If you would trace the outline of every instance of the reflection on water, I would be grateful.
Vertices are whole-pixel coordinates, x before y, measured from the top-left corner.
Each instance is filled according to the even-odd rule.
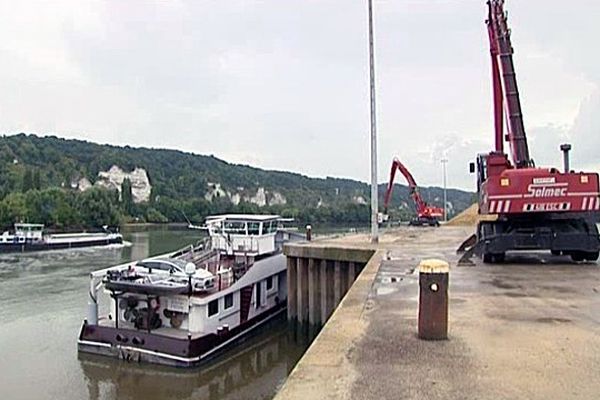
[[[253,338],[217,361],[190,371],[170,368],[125,363],[117,361],[109,362],[104,358],[96,356],[80,355],[81,366],[85,375],[90,399],[95,400],[110,398],[123,400],[143,398],[148,400],[173,398],[182,400],[191,399],[268,399],[273,396],[278,386],[285,378],[304,349],[290,342],[285,323],[272,326],[269,332]]]
[[[282,324],[266,330],[210,365],[187,371],[145,365],[129,364],[123,361],[99,357],[87,357],[78,359],[76,346],[77,334],[86,312],[88,277],[91,271],[109,266],[174,250],[200,239],[197,231],[173,231],[155,228],[147,231],[123,231],[126,240],[132,243],[132,247],[62,250],[49,252],[0,255],[0,399],[239,399],[246,398],[267,399],[272,397],[276,388],[285,378],[306,347],[305,343],[296,344]]]
[[[130,235],[129,240],[132,245],[130,251],[130,259],[136,260],[146,258],[150,252],[149,240],[149,236],[148,232],[135,232]]]

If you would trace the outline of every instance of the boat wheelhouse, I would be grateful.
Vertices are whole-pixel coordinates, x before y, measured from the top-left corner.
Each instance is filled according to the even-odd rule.
[[[238,215],[232,214],[208,217],[204,228],[209,234],[205,240],[172,253],[92,272],[89,291],[88,316],[81,329],[78,342],[78,351],[111,356],[129,360],[142,361],[184,367],[197,365],[217,355],[226,348],[240,340],[253,329],[282,314],[285,309],[287,296],[285,259],[281,252],[283,241],[299,238],[298,234],[284,230],[281,226],[283,219],[275,215]]]
[[[294,220],[287,218],[283,218],[277,215],[224,214],[208,217],[203,228],[207,230],[211,241],[211,247],[220,249],[223,254],[230,256],[245,256],[258,257],[279,251],[283,242],[289,240],[291,229],[285,228],[285,224]]]

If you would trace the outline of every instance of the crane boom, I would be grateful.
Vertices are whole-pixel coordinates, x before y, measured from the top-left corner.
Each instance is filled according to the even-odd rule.
[[[516,168],[524,168],[533,167],[534,163],[530,157],[524,125],[516,76],[513,59],[513,49],[510,37],[511,33],[507,23],[507,15],[503,8],[504,0],[489,0],[488,5],[488,15],[487,26],[490,43],[490,50],[492,61],[492,68],[494,103],[495,135],[496,151],[503,152],[502,122],[503,106],[507,122],[507,139],[509,143],[513,162]]]

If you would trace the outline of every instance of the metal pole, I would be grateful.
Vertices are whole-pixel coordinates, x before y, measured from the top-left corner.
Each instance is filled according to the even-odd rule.
[[[375,88],[374,52],[373,21],[372,0],[368,0],[369,34],[369,51],[370,73],[370,101],[371,155],[371,243],[378,243],[378,192],[377,169],[377,152],[376,129],[376,111]]]
[[[443,194],[444,200],[444,221],[447,221],[447,180],[446,165],[448,161],[449,160],[445,158],[441,159],[441,160],[443,167],[443,190],[444,196]]]
[[[570,169],[569,151],[571,150],[571,145],[569,144],[562,144],[560,147],[561,151],[563,151],[564,172],[565,173],[569,173]]]

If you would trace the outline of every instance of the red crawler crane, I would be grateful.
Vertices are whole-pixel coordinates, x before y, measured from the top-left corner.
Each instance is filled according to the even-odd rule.
[[[408,182],[409,186],[410,195],[415,204],[417,216],[410,221],[410,225],[421,226],[426,225],[435,226],[439,226],[439,218],[443,217],[444,211],[442,208],[428,205],[422,198],[418,190],[417,184],[412,175],[404,165],[400,162],[398,158],[394,158],[391,169],[389,181],[385,196],[384,209],[386,214],[393,190],[394,179],[397,170],[400,170]]]
[[[600,241],[596,224],[600,208],[599,180],[597,173],[573,172],[569,167],[569,155],[570,145],[561,145],[565,160],[564,173],[555,168],[537,168],[530,158],[513,61],[513,50],[503,0],[490,0],[488,4],[487,28],[490,44],[493,90],[495,141],[495,150],[487,154],[479,155],[477,161],[477,183],[479,198],[479,213],[483,215],[496,215],[496,221],[481,221],[472,240],[476,244],[470,251],[483,256],[484,262],[495,262],[504,260],[506,251],[519,250],[550,250],[553,255],[569,255],[576,261],[599,259]],[[509,143],[512,164],[504,150],[504,139]],[[503,136],[503,118],[506,118],[506,137]],[[475,164],[471,162],[471,172],[475,172]]]

